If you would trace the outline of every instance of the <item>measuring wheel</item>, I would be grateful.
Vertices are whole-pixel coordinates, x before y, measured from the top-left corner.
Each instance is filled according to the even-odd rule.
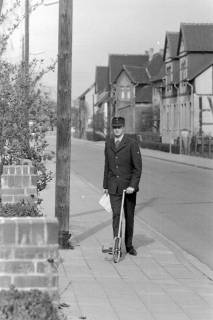
[[[118,263],[121,256],[121,238],[115,238],[115,241],[113,251],[113,261],[116,263]]]

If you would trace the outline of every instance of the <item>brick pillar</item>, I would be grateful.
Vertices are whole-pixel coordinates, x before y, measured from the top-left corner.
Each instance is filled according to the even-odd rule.
[[[23,199],[34,201],[38,200],[37,199],[37,177],[35,169],[32,165],[11,165],[3,167],[3,173],[1,177],[1,184],[2,188],[1,192],[2,198],[2,204],[11,203],[15,203],[20,201]]]
[[[39,290],[48,291],[56,300],[58,297],[58,276],[57,265],[59,260],[58,241],[58,222],[56,218],[50,219],[42,217],[32,218],[33,217],[20,218],[22,217],[6,218],[0,217],[0,290],[9,289],[9,285],[14,285],[17,289],[22,290],[38,289]],[[47,262],[49,259],[54,261],[54,263]]]

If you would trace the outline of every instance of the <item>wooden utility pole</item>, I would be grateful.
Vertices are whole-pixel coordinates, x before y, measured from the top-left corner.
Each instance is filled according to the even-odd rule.
[[[56,186],[55,209],[55,214],[59,222],[59,245],[63,248],[70,248],[69,240],[70,236],[69,229],[70,199],[70,172],[71,150],[71,79],[72,57],[72,13],[73,9],[72,0],[59,0],[59,21],[58,44],[58,72],[57,95],[57,131],[56,154]]]

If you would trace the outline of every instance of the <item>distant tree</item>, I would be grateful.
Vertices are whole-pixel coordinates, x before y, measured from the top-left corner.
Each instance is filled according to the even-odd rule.
[[[28,108],[27,111],[30,120],[33,120],[35,125],[41,132],[45,131],[43,126],[41,125],[55,121],[56,115],[53,104],[49,98],[42,91],[42,87],[39,83],[39,81],[47,71],[54,70],[55,63],[51,66],[47,67],[36,73],[30,72],[30,75],[28,84],[29,90],[28,101],[26,101],[25,90],[26,82],[23,73],[23,68],[22,64],[17,64],[15,65],[4,61],[0,61],[0,88],[1,86],[0,95],[0,155],[4,156],[5,152],[8,153],[8,149],[11,148],[10,153],[14,153],[12,146],[15,140],[16,148],[16,156],[18,155],[22,158],[30,158],[29,140],[31,139],[29,125],[26,121],[26,107]],[[33,70],[38,63],[38,60],[34,60],[30,65],[30,70]]]
[[[74,129],[78,128],[79,114],[79,110],[76,106],[72,106],[74,107],[71,107],[71,127],[76,128]]]

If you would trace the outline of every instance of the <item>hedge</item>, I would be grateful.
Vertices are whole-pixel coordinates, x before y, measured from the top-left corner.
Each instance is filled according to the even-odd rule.
[[[155,142],[139,141],[140,147],[149,149],[162,151],[165,152],[169,152],[170,150],[170,144],[166,143]],[[179,146],[177,145],[171,145],[171,149],[172,153],[177,154],[179,154]]]
[[[48,294],[39,290],[21,291],[16,290],[14,287],[9,290],[4,290],[0,291],[0,319],[3,320],[61,320],[65,318],[59,313],[58,308],[53,304]]]

